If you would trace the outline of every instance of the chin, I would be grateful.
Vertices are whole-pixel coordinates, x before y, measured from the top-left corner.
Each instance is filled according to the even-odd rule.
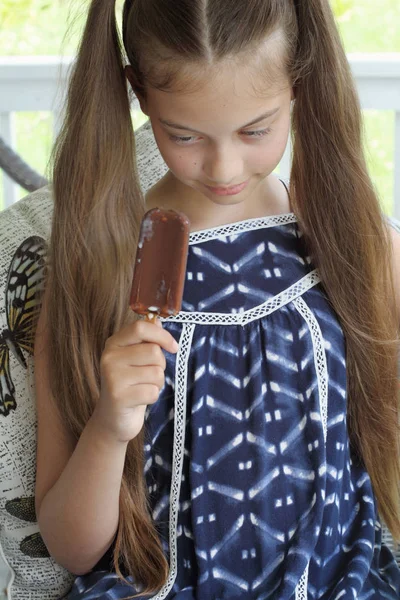
[[[212,203],[218,206],[234,206],[243,203],[246,199],[240,194],[233,196],[225,196],[221,197],[217,196],[204,194]]]

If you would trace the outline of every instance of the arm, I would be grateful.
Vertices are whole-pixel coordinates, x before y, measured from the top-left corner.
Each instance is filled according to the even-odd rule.
[[[36,511],[41,534],[51,554],[57,562],[76,574],[81,574],[90,570],[103,555],[112,542],[117,529],[119,513],[119,494],[126,449],[126,445],[100,432],[95,419],[89,421],[76,447],[64,427],[50,391],[48,376],[44,315],[43,310],[38,326],[35,347],[35,375],[38,421],[37,450]]]
[[[102,381],[100,397],[95,409],[76,446],[62,422],[50,389],[48,371],[46,311],[44,301],[38,325],[35,343],[35,374],[38,420],[37,468],[36,491],[36,512],[41,533],[50,553],[60,565],[77,574],[86,573],[99,561],[112,542],[116,533],[119,519],[119,495],[127,445],[129,440],[138,434],[143,424],[146,405],[156,401],[163,382],[165,359],[160,346],[171,352],[176,352],[175,342],[169,333],[151,323],[133,324],[123,329],[108,340],[102,359]]]

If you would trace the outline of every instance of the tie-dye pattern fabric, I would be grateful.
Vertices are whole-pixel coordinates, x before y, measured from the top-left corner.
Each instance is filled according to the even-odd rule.
[[[167,355],[166,383],[157,403],[150,407],[146,416],[145,472],[153,513],[171,566],[167,585],[152,598],[174,600],[220,600],[225,599],[270,600],[394,600],[400,598],[400,570],[388,548],[381,541],[381,530],[369,476],[350,451],[346,427],[346,371],[344,335],[315,269],[305,254],[296,215],[290,214],[251,220],[191,234],[182,313],[163,323],[180,343],[178,356]],[[123,598],[133,590],[117,582],[114,574],[94,574],[78,579],[68,599]]]

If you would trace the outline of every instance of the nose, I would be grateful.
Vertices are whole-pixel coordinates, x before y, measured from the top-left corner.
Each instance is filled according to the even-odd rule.
[[[239,149],[234,144],[230,143],[222,146],[215,146],[208,148],[205,159],[203,163],[203,171],[210,185],[221,186],[227,186],[243,182],[241,178],[243,171],[243,159],[240,154]]]

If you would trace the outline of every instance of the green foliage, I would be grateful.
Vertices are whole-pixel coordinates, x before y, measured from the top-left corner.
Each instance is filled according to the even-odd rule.
[[[22,21],[37,17],[41,17],[44,11],[48,10],[51,6],[51,3],[47,0],[2,0],[0,7],[0,25],[3,30],[18,27]]]
[[[354,3],[352,0],[331,0],[331,5],[336,18],[339,22],[343,20],[348,18],[352,10]]]

